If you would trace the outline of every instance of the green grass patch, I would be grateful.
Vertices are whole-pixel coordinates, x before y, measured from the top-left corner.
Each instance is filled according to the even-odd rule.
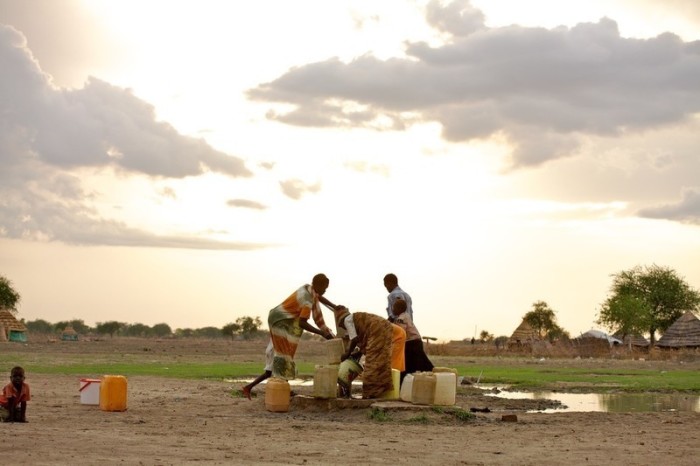
[[[427,415],[423,413],[407,419],[406,420],[405,422],[413,424],[430,424],[431,422]]]
[[[469,421],[475,419],[476,416],[474,414],[459,407],[450,407],[434,406],[430,408],[435,413],[453,416],[456,419],[463,422]]]
[[[500,365],[492,364],[456,365],[459,374],[473,379],[480,378],[481,383],[510,387],[522,390],[557,390],[561,391],[603,393],[611,391],[650,392],[679,391],[700,394],[700,371],[694,370],[622,369],[606,367],[606,360],[599,360],[599,367],[583,367],[541,364]],[[24,367],[30,380],[32,374],[59,374],[92,377],[110,374],[129,376],[157,376],[190,379],[239,379],[256,377],[264,371],[262,356],[260,362],[235,362],[204,360],[198,361],[192,357],[146,351],[128,354],[111,353],[91,354],[67,353],[26,353],[7,347],[6,352],[0,353],[0,366],[8,370],[17,364]],[[306,378],[313,376],[315,363],[296,360],[299,377]]]
[[[30,378],[32,373],[86,376],[97,376],[111,374],[117,374],[127,376],[157,376],[190,379],[228,379],[256,377],[264,371],[264,361],[247,363],[179,361],[177,357],[157,358],[135,354],[122,355],[118,354],[82,355],[78,354],[62,355],[58,358],[48,354],[1,353],[0,358],[0,367],[10,368],[16,365],[24,367]],[[297,370],[300,377],[312,377],[316,366],[311,363],[297,362]]]
[[[386,422],[391,420],[390,415],[384,410],[380,408],[372,408],[368,415],[369,419],[376,422]]]
[[[506,367],[490,366],[457,366],[460,375],[476,378],[480,377],[480,382],[485,384],[508,385],[514,388],[525,390],[538,390],[557,389],[597,391],[596,387],[603,391],[613,388],[617,390],[632,391],[700,391],[700,371],[672,370],[665,371],[646,369],[635,369],[577,368],[537,366],[510,366]]]

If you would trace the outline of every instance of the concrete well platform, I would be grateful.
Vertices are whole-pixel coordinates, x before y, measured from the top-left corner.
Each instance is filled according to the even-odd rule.
[[[291,398],[290,408],[313,408],[329,410],[346,409],[354,409],[377,408],[387,410],[413,410],[418,411],[431,408],[429,405],[418,405],[398,400],[364,399],[353,398],[349,399],[344,398],[326,399],[321,399],[306,395],[296,395]]]

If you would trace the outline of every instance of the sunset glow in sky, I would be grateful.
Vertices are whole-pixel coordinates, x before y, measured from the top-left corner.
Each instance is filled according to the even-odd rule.
[[[416,323],[422,334],[446,340],[469,338],[483,330],[509,336],[535,301],[546,301],[573,337],[592,328],[615,273],[640,265],[670,266],[694,288],[700,288],[700,3],[694,0],[596,0],[575,3],[552,0],[365,1],[65,0],[0,1],[0,270],[22,295],[18,318],[57,321],[78,318],[90,325],[109,320],[151,325],[165,321],[174,328],[220,327],[242,316],[259,316],[266,322],[267,312],[319,271],[331,278],[326,297],[354,309],[385,315],[384,274],[393,272],[413,299]]]

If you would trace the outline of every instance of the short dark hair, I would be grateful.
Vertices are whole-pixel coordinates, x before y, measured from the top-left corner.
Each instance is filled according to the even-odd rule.
[[[320,284],[327,285],[329,284],[329,280],[325,274],[321,273],[315,275],[312,280],[312,285]]]
[[[16,366],[11,369],[11,376],[19,375],[24,376],[24,369],[20,366]]]
[[[398,279],[396,275],[392,273],[388,273],[390,274],[385,275],[384,280],[385,283],[396,284],[398,284]]]

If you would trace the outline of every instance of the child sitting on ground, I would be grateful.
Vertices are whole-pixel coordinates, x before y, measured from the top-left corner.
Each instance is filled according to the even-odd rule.
[[[0,399],[0,419],[4,422],[26,422],[26,411],[27,403],[31,398],[29,385],[24,382],[25,378],[25,373],[23,367],[17,366],[12,368],[10,378],[11,382],[4,387]]]
[[[421,336],[413,322],[410,315],[406,312],[407,304],[403,299],[396,299],[393,306],[392,311],[395,317],[394,324],[403,328],[406,332],[405,353],[405,371],[402,372],[400,379],[402,383],[406,374],[413,373],[419,371],[432,371],[434,366],[424,351],[423,344]]]

